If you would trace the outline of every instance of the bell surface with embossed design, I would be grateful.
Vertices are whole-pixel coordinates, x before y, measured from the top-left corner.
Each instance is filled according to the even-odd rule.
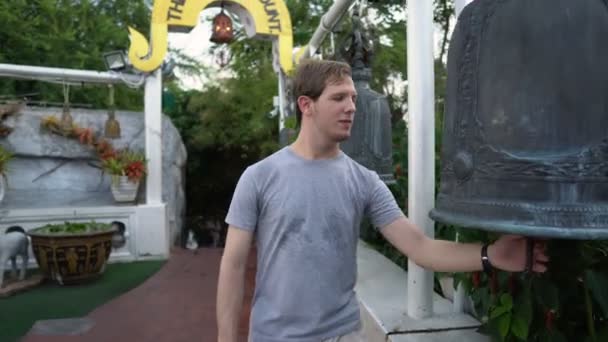
[[[435,209],[429,215],[437,221],[467,227],[534,236],[573,239],[608,239],[608,43],[608,0],[477,0],[466,7],[459,19],[450,44],[448,63],[448,79],[441,162],[441,183]]]

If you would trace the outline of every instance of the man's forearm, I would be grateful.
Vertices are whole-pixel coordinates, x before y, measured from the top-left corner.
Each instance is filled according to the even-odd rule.
[[[420,248],[412,257],[412,261],[425,268],[440,272],[467,272],[478,271],[482,269],[481,256],[481,244],[459,243],[442,240],[425,239]]]
[[[237,342],[238,328],[243,299],[244,289],[245,267],[232,265],[223,258],[221,264],[218,284],[217,305],[218,337],[218,342]]]
[[[483,270],[481,250],[482,252],[482,244],[459,243],[448,241],[430,239],[408,219],[403,217],[384,227],[380,230],[388,241],[411,260],[422,267],[443,272],[466,272]],[[526,270],[537,272],[544,272],[547,268],[548,257],[545,252],[545,244],[541,242],[534,242],[523,236],[506,235],[489,245],[485,255],[489,267],[511,272],[520,272]]]
[[[481,258],[481,245],[477,244],[469,244],[457,243],[449,241],[431,239],[426,236],[410,221],[406,218],[401,218],[386,227],[382,229],[382,233],[397,249],[417,264],[425,268],[443,272],[459,272],[476,271],[482,269]]]

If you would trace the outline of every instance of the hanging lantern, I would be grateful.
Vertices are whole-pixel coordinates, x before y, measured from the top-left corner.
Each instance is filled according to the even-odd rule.
[[[230,43],[233,39],[234,35],[233,30],[233,25],[232,21],[230,17],[224,13],[222,5],[222,10],[219,14],[214,17],[213,22],[212,36],[209,41],[219,44],[225,44]]]

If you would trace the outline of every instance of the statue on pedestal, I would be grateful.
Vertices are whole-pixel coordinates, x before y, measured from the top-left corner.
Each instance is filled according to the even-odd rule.
[[[24,230],[24,229],[18,226],[8,227],[5,233],[0,235],[0,288],[4,287],[4,276],[5,266],[10,258],[12,265],[12,276],[17,278],[17,262],[16,260],[17,256],[21,256],[22,262],[19,277],[19,281],[25,280],[29,255],[28,256],[29,243],[29,239]]]

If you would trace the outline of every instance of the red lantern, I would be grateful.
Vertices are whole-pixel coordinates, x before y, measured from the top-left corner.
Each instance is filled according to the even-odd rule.
[[[213,22],[212,36],[209,40],[215,43],[222,44],[230,43],[233,39],[234,35],[233,31],[233,27],[231,18],[222,11],[214,17]]]

